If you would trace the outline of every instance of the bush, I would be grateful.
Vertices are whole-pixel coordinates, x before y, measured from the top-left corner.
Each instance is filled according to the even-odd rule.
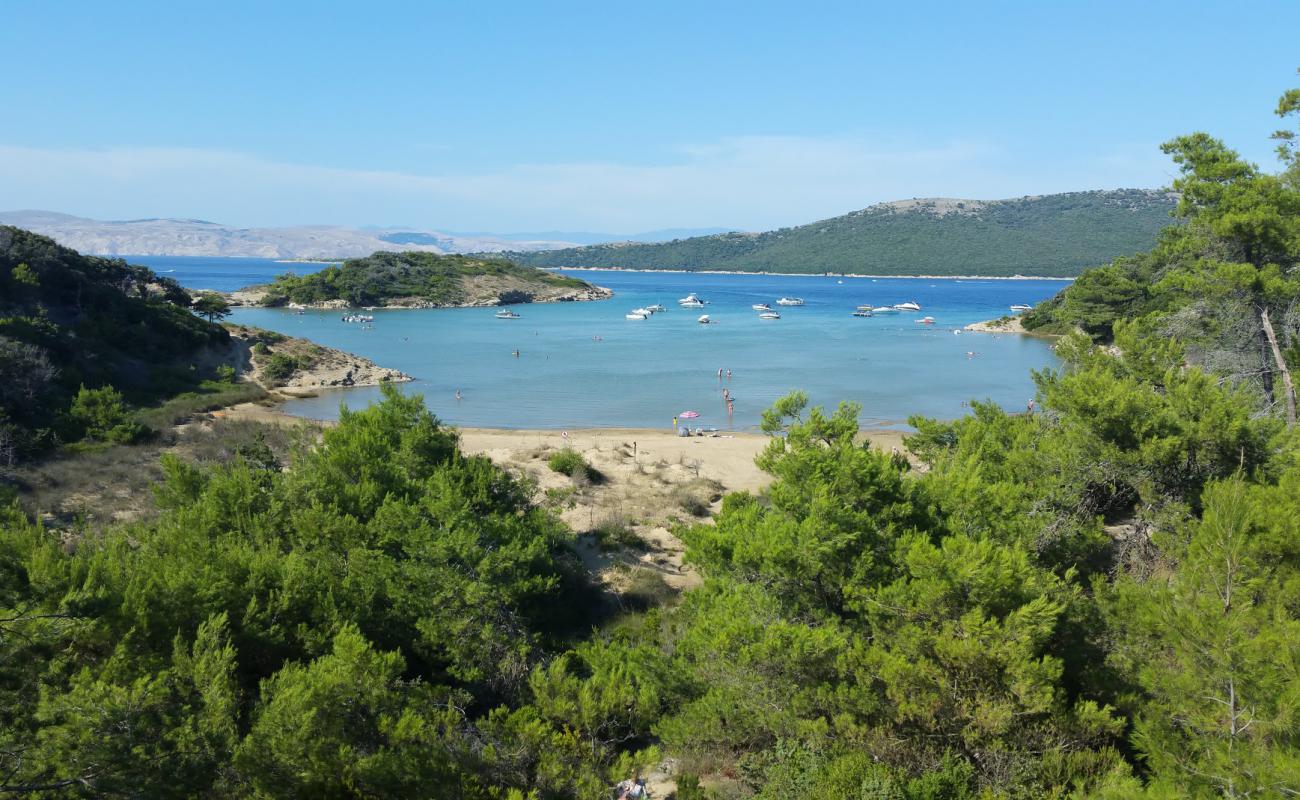
[[[291,356],[277,353],[271,355],[262,367],[263,375],[268,379],[276,383],[288,380],[299,367],[297,360]]]
[[[97,389],[88,389],[82,385],[68,412],[87,438],[99,441],[106,441],[121,444],[131,444],[142,440],[150,433],[146,427],[128,417],[121,393],[110,385]]]
[[[577,479],[582,478],[592,478],[598,474],[588,463],[581,454],[571,449],[566,448],[551,455],[547,463],[551,470]]]

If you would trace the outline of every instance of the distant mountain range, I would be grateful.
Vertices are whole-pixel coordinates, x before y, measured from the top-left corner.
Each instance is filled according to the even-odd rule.
[[[541,267],[591,267],[637,269],[756,271],[786,273],[849,273],[887,275],[1075,276],[1086,268],[1151,248],[1160,229],[1170,224],[1177,196],[1164,191],[1126,189],[1080,192],[991,201],[947,199],[915,199],[880,204],[839,217],[763,233],[725,233],[653,244],[623,243],[529,252],[521,248],[506,255],[519,263]]]
[[[603,242],[626,241],[650,242],[719,232],[726,229],[680,229],[622,236],[609,234],[552,232],[541,234],[450,233],[411,227],[374,228],[327,226],[241,228],[203,220],[158,218],[115,221],[101,221],[48,211],[26,210],[0,213],[0,222],[51,237],[61,245],[92,255],[158,255],[248,257],[294,259],[362,257],[381,250],[417,251],[444,254],[544,250]]]

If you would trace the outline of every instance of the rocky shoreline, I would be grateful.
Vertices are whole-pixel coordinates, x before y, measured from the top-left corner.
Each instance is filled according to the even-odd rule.
[[[364,357],[318,344],[306,339],[287,336],[251,326],[229,325],[228,329],[239,352],[242,374],[267,389],[286,395],[298,395],[305,390],[370,386],[411,381],[413,377],[398,370],[383,367]]]

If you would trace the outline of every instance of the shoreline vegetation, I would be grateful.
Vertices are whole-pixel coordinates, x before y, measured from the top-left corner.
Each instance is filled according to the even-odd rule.
[[[819,273],[799,273],[770,271],[661,269],[639,268],[606,267],[552,266],[542,269],[574,271],[687,274],[720,275],[753,275],[806,278],[813,277],[925,280],[1000,280],[1075,281],[1077,276],[1049,276],[1027,275],[997,276],[993,275],[945,275],[931,274],[899,275],[825,272]]]

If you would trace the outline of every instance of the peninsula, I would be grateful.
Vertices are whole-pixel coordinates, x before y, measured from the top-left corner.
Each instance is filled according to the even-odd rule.
[[[1168,191],[1127,189],[1043,195],[992,201],[943,198],[915,199],[883,203],[833,218],[761,233],[725,233],[658,243],[620,243],[507,254],[515,262],[539,267],[653,269],[676,271],[817,274],[853,274],[879,276],[993,277],[1036,276],[1057,278],[1078,276],[1084,269],[1150,248],[1159,230],[1168,225],[1177,197]]]
[[[409,252],[377,252],[370,256],[345,262],[305,276],[288,272],[277,277],[271,284],[246,288],[232,294],[231,302],[238,305],[295,306],[326,308],[358,307],[430,308],[495,306],[520,303],[582,301],[608,299],[614,292],[581,280],[496,258]]]

